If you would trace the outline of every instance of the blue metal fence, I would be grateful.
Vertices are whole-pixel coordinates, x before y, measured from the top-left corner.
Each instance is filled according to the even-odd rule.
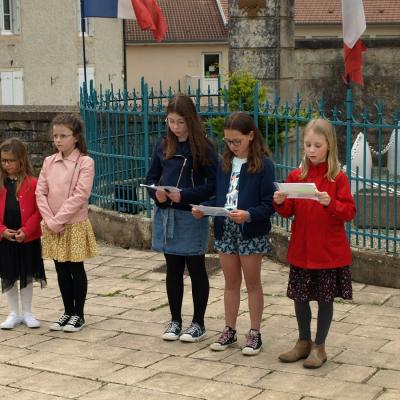
[[[354,115],[351,89],[347,90],[346,100],[342,108],[338,106],[327,111],[323,100],[313,106],[303,104],[299,95],[293,104],[281,104],[276,96],[273,102],[260,101],[258,85],[254,85],[253,106],[250,111],[269,144],[273,149],[277,180],[283,181],[291,170],[298,166],[302,158],[301,129],[312,117],[319,116],[329,119],[336,128],[341,158],[350,180],[357,208],[357,218],[346,227],[353,246],[376,249],[398,256],[399,248],[400,208],[400,113],[385,117],[383,103],[376,104],[373,118],[367,109],[359,115]],[[151,90],[143,79],[140,93],[108,90],[98,93],[91,87],[88,91],[82,90],[80,108],[86,127],[86,135],[90,154],[95,159],[96,173],[91,202],[100,207],[126,213],[140,213],[150,217],[152,204],[145,190],[140,186],[146,175],[153,146],[158,137],[165,133],[165,107],[173,92],[170,88],[164,90],[161,84],[157,91]],[[189,88],[187,94],[193,98],[199,113],[204,120],[210,137],[215,141],[217,148],[221,149],[221,139],[210,120],[227,115],[231,112],[226,90],[220,90],[219,94],[201,93],[200,86],[193,91]],[[274,215],[273,223],[289,230],[291,221]]]

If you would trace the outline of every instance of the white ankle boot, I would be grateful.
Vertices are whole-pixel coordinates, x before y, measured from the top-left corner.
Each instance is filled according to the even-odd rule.
[[[29,328],[39,328],[40,326],[40,321],[39,321],[29,312],[25,312],[23,315],[22,322]]]
[[[0,329],[12,329],[21,324],[22,320],[20,316],[13,312],[11,312],[8,316],[6,320],[1,324],[0,325]]]

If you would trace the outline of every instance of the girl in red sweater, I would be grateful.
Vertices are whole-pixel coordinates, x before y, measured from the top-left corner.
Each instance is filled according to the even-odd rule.
[[[31,309],[33,289],[33,280],[39,281],[42,287],[46,285],[46,280],[42,257],[40,240],[41,232],[40,225],[41,217],[37,207],[35,193],[36,183],[26,149],[22,142],[17,139],[10,139],[3,142],[0,146],[0,157],[1,161],[0,176],[0,272],[2,291],[6,293],[10,312],[6,320],[0,324],[0,329],[12,329],[21,323],[30,328],[38,328],[41,323],[31,314]],[[18,279],[20,283],[20,294],[22,306],[22,317],[19,311],[19,302],[17,284]]]
[[[282,362],[294,362],[304,358],[303,367],[308,368],[318,368],[326,361],[325,342],[333,316],[333,302],[335,297],[346,299],[352,299],[351,276],[349,266],[351,262],[351,252],[344,225],[355,217],[356,211],[347,176],[341,171],[338,156],[336,134],[331,122],[323,119],[316,119],[309,122],[303,131],[304,157],[300,167],[289,174],[287,183],[316,183],[316,200],[287,198],[285,193],[278,191],[274,192],[274,208],[283,217],[294,217],[291,227],[291,235],[287,257],[290,264],[289,280],[287,294],[294,302],[299,331],[299,338],[293,349],[278,356]],[[317,332],[314,343],[311,339],[310,325],[312,316],[309,302],[313,300],[318,302]]]

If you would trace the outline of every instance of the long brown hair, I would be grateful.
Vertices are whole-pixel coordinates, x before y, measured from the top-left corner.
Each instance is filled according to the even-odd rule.
[[[328,168],[326,176],[329,181],[333,181],[339,173],[341,169],[340,164],[338,157],[337,141],[336,134],[335,130],[332,124],[326,119],[318,118],[310,121],[305,127],[302,133],[302,140],[304,144],[304,138],[307,133],[311,131],[317,134],[324,136],[327,142],[328,146],[328,151],[327,158]],[[310,162],[304,153],[303,159],[301,165],[301,172],[299,176],[300,179],[305,179],[308,174],[310,166]]]
[[[265,143],[262,135],[260,131],[256,126],[252,117],[243,112],[236,112],[225,118],[224,129],[236,130],[240,132],[241,134],[246,135],[253,133],[253,138],[249,143],[248,155],[247,160],[248,167],[247,169],[248,173],[255,173],[260,172],[263,168],[263,164],[262,157],[265,155],[270,157],[271,153]],[[230,172],[232,161],[234,154],[230,149],[227,145],[222,155],[222,169],[226,172]]]
[[[50,134],[52,134],[54,125],[61,125],[65,126],[71,130],[75,139],[77,139],[76,148],[84,155],[88,154],[86,143],[84,135],[84,125],[81,119],[77,115],[73,114],[66,113],[66,114],[62,113],[55,116],[51,122],[50,127]]]
[[[1,143],[0,148],[0,158],[2,152],[8,152],[12,153],[17,160],[19,164],[19,169],[17,181],[16,193],[18,194],[21,187],[23,181],[26,177],[30,178],[34,175],[32,166],[28,156],[27,150],[25,145],[17,138],[11,138]],[[4,183],[7,176],[5,171],[1,165],[0,172],[0,193],[4,187]]]
[[[202,165],[210,165],[211,161],[207,156],[207,148],[213,148],[211,141],[206,136],[205,130],[200,118],[197,113],[195,106],[191,98],[182,94],[176,94],[169,100],[166,111],[167,116],[171,113],[175,113],[184,119],[188,130],[188,139],[193,161],[193,169],[196,170]],[[166,160],[172,158],[176,151],[178,140],[175,134],[171,130],[167,123],[166,127],[167,133],[163,148]]]

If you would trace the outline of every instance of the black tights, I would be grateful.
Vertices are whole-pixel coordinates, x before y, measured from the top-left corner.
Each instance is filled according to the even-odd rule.
[[[325,343],[326,338],[328,334],[332,319],[333,315],[333,302],[326,303],[318,302],[317,332],[316,333],[315,343],[318,345]],[[311,340],[311,329],[310,327],[312,315],[311,314],[311,310],[309,302],[295,302],[295,311],[299,329],[299,340]]]
[[[84,316],[84,307],[87,291],[87,276],[85,271],[83,262],[61,262],[54,260],[57,273],[58,282],[65,310],[65,314],[70,315],[77,315],[83,318]]]
[[[166,284],[167,293],[172,319],[176,321],[182,322],[181,313],[184,289],[183,278],[184,271],[186,263],[191,280],[192,286],[192,295],[194,307],[194,313],[192,321],[197,323],[202,326],[204,325],[204,317],[207,305],[209,293],[209,285],[208,276],[205,267],[205,255],[193,256],[184,256],[165,254],[167,267]]]

